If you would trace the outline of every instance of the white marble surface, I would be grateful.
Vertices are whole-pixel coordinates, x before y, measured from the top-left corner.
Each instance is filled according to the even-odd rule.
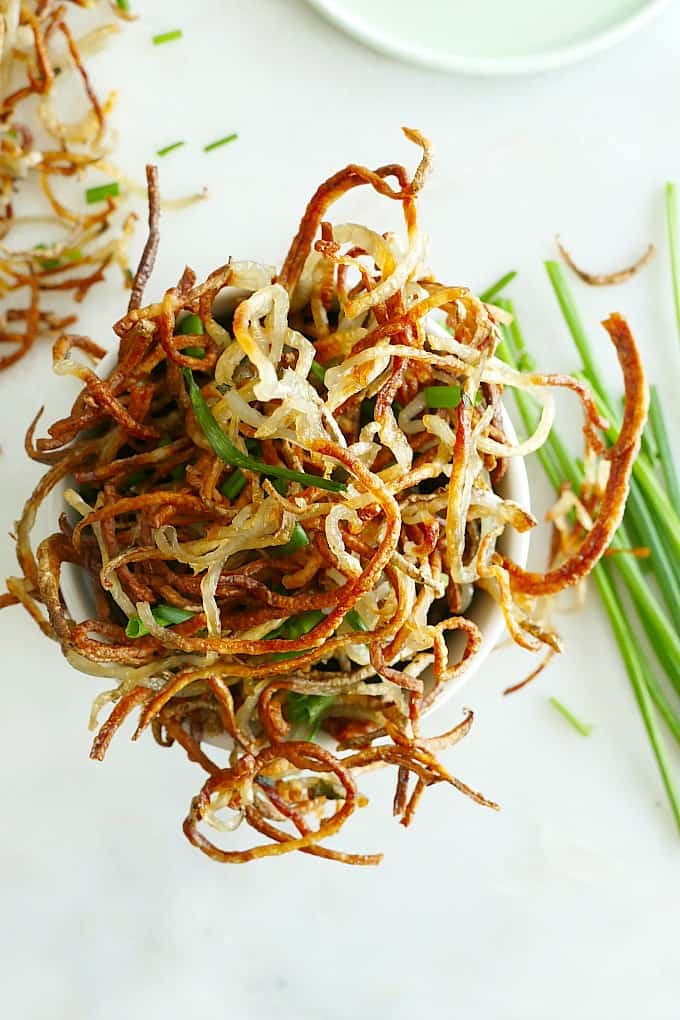
[[[431,791],[409,833],[391,820],[387,779],[368,784],[372,805],[355,820],[350,845],[387,854],[380,870],[348,870],[306,857],[267,861],[240,870],[217,867],[188,846],[178,827],[200,776],[176,752],[118,739],[104,766],[88,761],[87,712],[98,682],[75,675],[17,608],[0,614],[3,688],[0,749],[4,792],[1,961],[3,1014],[12,1018],[87,1020],[192,1016],[203,1010],[232,1020],[463,1015],[481,1020],[669,1020],[677,1015],[679,845],[630,690],[596,597],[584,613],[560,619],[568,651],[533,688],[509,700],[500,689],[529,669],[529,657],[508,647],[496,652],[464,694],[478,714],[472,734],[446,758],[453,771],[502,802],[497,816],[442,788]],[[208,184],[211,201],[164,221],[162,249],[151,291],[175,280],[187,257],[200,274],[231,255],[278,261],[316,182],[349,159],[370,164],[415,158],[397,130],[402,123],[419,125],[436,142],[437,170],[421,204],[439,277],[481,287],[511,267],[522,273],[514,290],[531,343],[545,366],[568,369],[575,360],[542,268],[558,229],[585,263],[614,268],[635,258],[650,239],[661,243],[660,258],[634,282],[622,290],[576,291],[591,325],[616,306],[630,316],[679,429],[676,346],[663,233],[661,184],[679,173],[680,5],[676,4],[638,36],[588,64],[549,76],[510,81],[462,79],[409,68],[375,55],[339,34],[298,0],[253,0],[249,3],[165,1],[128,30],[126,46],[97,58],[97,80],[121,84],[122,163],[137,175],[154,149],[184,136],[194,144],[160,165],[167,193]],[[6,534],[37,471],[21,458],[22,430],[51,380],[46,350],[36,352],[2,379],[0,532]],[[122,297],[115,283],[83,307],[83,327],[107,341]],[[596,728],[588,741],[573,733],[546,702],[555,693]],[[372,217],[372,197],[358,194],[344,202],[344,217]],[[183,42],[154,50],[148,36],[179,25],[186,31]],[[199,145],[235,129],[241,136],[236,144],[204,157]],[[10,542],[0,544],[1,576],[15,570]],[[534,471],[537,507],[547,506],[548,491]],[[438,723],[453,722],[460,706],[449,705]],[[603,345],[602,358],[615,381],[615,361]]]

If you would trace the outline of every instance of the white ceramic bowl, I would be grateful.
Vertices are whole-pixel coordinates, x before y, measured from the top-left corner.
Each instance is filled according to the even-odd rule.
[[[503,616],[496,602],[485,592],[477,592],[466,615],[476,623],[483,635],[480,648],[459,680],[444,687],[432,708],[440,707],[462,688],[480,668],[505,632]],[[62,573],[62,592],[66,605],[74,619],[81,620],[93,616],[95,610],[92,591],[82,571],[66,563]],[[529,490],[527,476],[523,458],[510,458],[506,474],[498,488],[499,495],[513,500],[529,510]],[[48,413],[43,420],[50,422],[67,413],[80,388],[75,380],[62,377],[55,381],[57,387],[48,403]],[[508,526],[498,542],[498,549],[521,566],[526,565],[529,543],[529,533],[519,534]],[[45,527],[40,529],[46,534],[55,530],[59,516],[67,507],[63,499],[64,492],[73,483],[67,478],[52,491],[45,507],[46,517]],[[116,363],[117,353],[113,350],[100,363],[98,373],[104,378],[110,374]],[[461,634],[451,633],[449,645],[451,656],[459,655],[464,644]],[[509,417],[505,411],[504,426],[511,442],[516,442],[516,435]]]

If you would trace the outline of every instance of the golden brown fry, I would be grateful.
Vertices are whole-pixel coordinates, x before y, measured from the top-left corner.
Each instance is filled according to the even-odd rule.
[[[630,266],[616,272],[605,274],[596,274],[585,271],[576,265],[567,249],[561,243],[559,235],[555,239],[559,252],[566,263],[585,283],[595,286],[602,286],[620,284],[630,279],[649,263],[655,255],[656,250],[654,245],[650,243],[642,256]]]

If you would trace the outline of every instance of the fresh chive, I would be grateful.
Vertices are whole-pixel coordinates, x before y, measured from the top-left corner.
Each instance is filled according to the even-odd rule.
[[[674,563],[669,556],[662,540],[659,530],[648,509],[637,481],[633,478],[631,482],[624,520],[625,529],[632,532],[632,546],[640,546],[648,548],[650,554],[647,560],[638,563],[640,570],[644,562],[650,565],[654,572],[667,609],[673,620],[676,629],[680,634],[680,564]]]
[[[120,190],[119,183],[114,181],[106,184],[87,189],[85,195],[87,204],[94,204],[107,199],[119,196]]]
[[[286,480],[281,478],[275,478],[272,482],[273,486],[280,495],[286,495],[288,484]]]
[[[360,427],[362,427],[374,420],[375,413],[376,397],[368,397],[363,399],[360,405]]]
[[[649,416],[652,429],[658,450],[658,454],[668,496],[673,506],[680,509],[680,489],[674,460],[670,446],[664,415],[657,387],[653,384],[650,388],[650,401]]]
[[[582,722],[555,697],[550,697],[549,702],[572,726],[576,730],[582,735],[587,737],[592,733],[592,726]]]
[[[457,407],[460,402],[462,392],[460,386],[454,385],[448,386],[433,386],[425,387],[424,392],[425,399],[427,406],[431,409],[438,409],[453,408]]]
[[[188,314],[176,325],[175,335],[195,336],[204,335],[205,330],[201,318],[195,314]],[[182,353],[188,356],[200,359],[204,358],[206,351],[204,346],[191,346],[183,349]]]
[[[159,626],[164,627],[184,622],[194,617],[194,612],[161,603],[151,608],[152,615]],[[126,628],[126,637],[136,639],[149,633],[148,629],[139,616],[131,616],[128,621]]]
[[[507,287],[507,285],[515,279],[517,275],[517,271],[512,271],[507,273],[479,295],[479,300],[485,303],[489,303],[502,291]]]
[[[608,439],[613,443],[618,433],[615,423],[618,417],[613,408],[613,402],[609,399],[579,314],[560,265],[552,261],[545,264],[557,298],[577,349],[581,357],[585,374],[599,401],[600,406],[610,420],[610,427],[606,433]],[[663,537],[664,542],[674,558],[680,558],[680,515],[667,496],[656,476],[648,456],[638,456],[633,467],[633,474],[639,482],[646,500],[657,519],[664,522]]]
[[[354,631],[360,631],[365,632],[368,630],[359,613],[356,609],[352,609],[345,615],[344,620],[351,628]]]
[[[278,547],[273,548],[272,551],[275,555],[288,556],[309,544],[309,539],[306,532],[302,526],[296,522],[293,529],[291,537],[288,542]]]
[[[307,739],[312,741],[315,737],[321,722],[323,713],[335,701],[335,696],[315,695],[307,695],[296,692],[289,692],[286,701],[288,718],[294,725],[306,725],[308,729]]]
[[[612,582],[608,566],[602,562],[595,569],[593,574],[612,626],[643,720],[678,830],[680,831],[680,800],[672,777],[666,749],[654,715],[651,696],[645,681],[645,671],[644,662],[634,636],[631,632],[629,621]]]
[[[129,2],[129,0],[116,0],[116,6],[121,10],[128,13],[132,10]]]
[[[177,29],[162,33],[152,36],[152,41],[153,45],[161,45],[169,42],[178,40],[182,38],[183,33],[181,29]]]
[[[678,336],[680,340],[680,237],[678,229],[677,198],[675,182],[667,182],[666,187],[666,213],[668,233],[672,284]]]
[[[158,149],[156,153],[158,157],[163,157],[180,148],[186,145],[186,142],[182,140],[168,145],[162,148]]]
[[[346,490],[346,485],[340,482],[274,465],[270,465],[255,459],[244,453],[230,441],[214,417],[197,384],[190,369],[184,367],[183,374],[196,420],[217,456],[225,462],[235,467],[245,468],[267,476],[277,477],[299,482],[304,485],[317,487],[329,491],[338,492]]]
[[[592,573],[611,623],[638,704],[677,825],[680,830],[680,801],[673,782],[663,741],[658,729],[652,706],[653,700],[675,738],[680,744],[680,718],[658,683],[631,629],[630,622],[612,581],[613,565],[604,560],[596,565]],[[553,428],[544,447],[537,451],[547,476],[557,491],[565,478],[571,482],[574,491],[578,491],[582,480],[582,473],[570,459],[558,435]],[[666,670],[671,663],[668,655],[659,654],[659,646],[664,639],[655,638],[648,619],[655,617],[658,606],[648,603],[642,592],[646,591],[640,570],[627,571],[624,566],[624,579],[638,611],[639,617],[651,639],[658,658]],[[535,429],[538,414],[533,400],[520,391],[515,391],[515,398],[528,433]],[[522,346],[521,334],[517,333],[514,339],[504,327],[502,343],[498,346],[498,355],[516,368],[518,363],[517,341]],[[619,544],[630,543],[623,527],[616,536]],[[615,560],[630,561],[630,557],[617,556]],[[508,303],[508,310],[512,311],[512,306]]]
[[[245,440],[246,449],[250,455],[260,454],[260,444],[258,440],[252,437],[247,437]]]
[[[265,639],[282,638],[280,639],[294,640],[308,633],[325,618],[325,614],[319,610],[311,610],[291,617],[278,627],[267,634]],[[298,657],[304,651],[294,651],[274,653],[271,657],[272,661],[283,661]]]
[[[149,472],[145,469],[140,469],[130,474],[126,480],[126,487],[129,488],[135,487],[144,481],[149,477]]]
[[[226,480],[220,488],[221,494],[231,502],[236,500],[247,484],[247,480],[241,469],[236,469]]]
[[[323,366],[315,359],[312,363],[310,370],[310,374],[314,379],[320,383],[324,384],[325,374],[325,370]]]
[[[204,152],[210,152],[231,142],[238,138],[238,133],[232,133],[228,135],[209,143],[204,146]]]
[[[190,313],[186,315],[176,324],[175,335],[194,336],[203,335],[205,331],[203,323],[201,319],[198,315]]]
[[[62,252],[61,258],[39,258],[38,260],[42,268],[46,270],[56,269],[64,265],[63,259],[72,262],[81,260],[83,256],[81,249],[73,249]],[[43,243],[39,243],[34,246],[34,250],[46,250],[47,246]]]

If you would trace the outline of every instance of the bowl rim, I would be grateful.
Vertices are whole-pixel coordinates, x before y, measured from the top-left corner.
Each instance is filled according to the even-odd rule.
[[[308,4],[335,26],[356,40],[384,55],[438,71],[485,77],[535,74],[554,70],[575,64],[595,56],[622,41],[643,27],[670,5],[671,0],[642,0],[644,6],[624,16],[580,42],[562,45],[533,54],[494,56],[468,56],[462,53],[446,52],[422,45],[405,38],[396,38],[382,32],[344,7],[341,0],[307,0]]]
[[[481,668],[506,631],[502,610],[496,601],[486,592],[476,592],[466,616],[474,621],[482,632],[482,639],[479,647],[466,669],[458,679],[443,686],[434,702],[423,712],[423,718],[441,708],[459,692]],[[86,619],[91,615],[93,602],[88,585],[79,569],[65,563],[60,586],[64,602],[74,619]],[[524,457],[508,457],[508,469],[497,489],[504,499],[511,499],[530,512],[530,495],[528,478]],[[498,542],[499,549],[521,567],[526,566],[530,542],[530,531],[519,533],[508,524]],[[58,398],[56,387],[48,392],[49,413],[69,413],[67,390],[74,396],[82,388],[74,380],[60,376]],[[44,511],[49,522],[56,521],[66,507],[63,497],[65,492],[72,484],[72,478],[67,475],[54,486],[45,502]],[[116,364],[118,352],[114,347],[102,359],[97,366],[97,373],[105,378]],[[515,429],[505,406],[501,404],[504,428],[511,444],[518,442]],[[442,328],[439,322],[431,320],[430,325],[436,332]],[[449,638],[456,641],[453,633]]]

